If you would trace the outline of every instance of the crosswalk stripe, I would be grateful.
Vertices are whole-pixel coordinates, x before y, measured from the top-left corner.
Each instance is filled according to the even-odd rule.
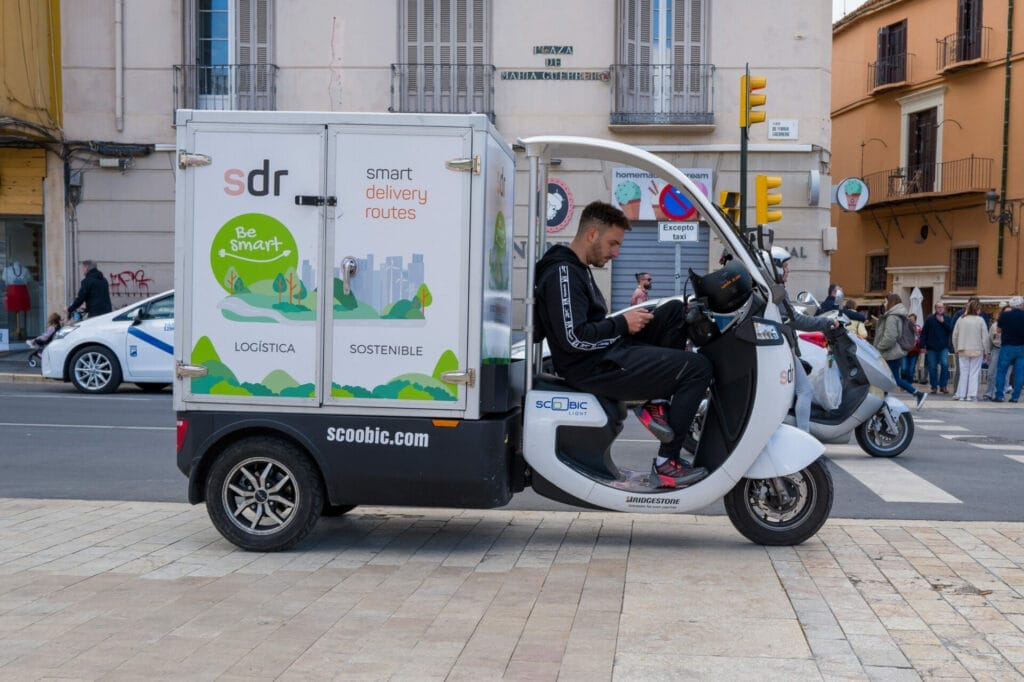
[[[831,461],[851,475],[886,502],[932,503],[959,504],[960,500],[903,467],[894,461],[866,456],[858,447],[846,445],[828,445],[826,453]]]
[[[919,426],[922,430],[929,431],[969,431],[966,427],[956,425],[938,424],[918,424],[915,419],[915,426]]]
[[[943,438],[951,440],[962,440],[977,439],[986,438],[986,436],[979,434],[944,434],[938,434]]]
[[[1014,460],[1020,463],[1024,464],[1024,456],[1018,455],[1006,455],[1007,458]]]
[[[1024,451],[1024,445],[1000,445],[992,444],[970,443],[974,447],[983,449],[992,450],[1020,451]]]
[[[914,421],[916,425],[917,424],[940,423],[944,423],[944,420],[938,419],[924,419],[915,417]]]

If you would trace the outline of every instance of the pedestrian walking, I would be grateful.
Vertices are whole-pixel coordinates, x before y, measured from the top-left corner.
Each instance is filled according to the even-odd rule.
[[[91,260],[82,260],[81,267],[83,278],[77,295],[74,300],[65,310],[66,314],[70,315],[84,304],[88,316],[92,317],[111,312],[112,306],[109,290],[109,283],[97,267],[96,263]]]
[[[985,320],[980,316],[980,302],[975,299],[969,302],[964,313],[955,324],[953,332],[952,345],[957,356],[958,368],[957,386],[954,400],[973,401],[977,400],[978,382],[984,357],[991,349],[991,342]]]
[[[1018,403],[1024,383],[1024,299],[1020,296],[1014,296],[1009,303],[1011,310],[1001,314],[998,323],[1001,329],[1002,343],[997,370],[994,402],[1002,402],[1007,373],[1012,365],[1013,371],[1013,389],[1009,403]]]
[[[928,393],[915,389],[913,385],[902,378],[900,369],[905,353],[898,342],[907,313],[906,307],[898,294],[892,293],[886,297],[885,312],[877,324],[874,345],[886,361],[892,373],[897,384],[906,391],[913,395],[918,409],[922,408]]]
[[[989,328],[989,332],[991,343],[991,349],[988,361],[988,369],[986,389],[982,399],[991,400],[995,399],[995,390],[998,361],[1001,345],[1001,330],[997,322],[993,322]],[[1011,309],[1007,304],[1000,310],[1000,316]],[[1001,395],[1000,398],[1005,398],[1005,395]]]
[[[934,313],[926,319],[922,329],[920,345],[925,351],[925,357],[931,393],[948,393],[949,370],[948,359],[952,330],[952,321],[945,313],[945,305],[937,302],[934,307]]]

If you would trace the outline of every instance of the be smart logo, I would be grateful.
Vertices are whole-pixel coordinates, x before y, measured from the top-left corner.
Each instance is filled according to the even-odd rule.
[[[293,236],[284,224],[269,215],[258,213],[249,213],[236,216],[222,226],[212,241],[210,255],[211,268],[215,278],[228,293],[237,294],[250,290],[257,283],[274,280],[279,275],[285,275],[296,268],[298,264],[297,246]]]

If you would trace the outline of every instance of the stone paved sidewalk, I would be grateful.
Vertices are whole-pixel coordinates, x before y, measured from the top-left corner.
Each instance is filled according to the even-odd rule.
[[[313,536],[291,553],[265,554],[240,552],[213,531],[203,508],[177,504],[1,499],[0,504],[0,679],[452,679],[594,680],[721,679],[1021,679],[1024,668],[1024,525],[833,520],[812,540],[796,548],[764,548],[747,543],[723,517],[579,513],[360,508],[342,518],[322,520]]]

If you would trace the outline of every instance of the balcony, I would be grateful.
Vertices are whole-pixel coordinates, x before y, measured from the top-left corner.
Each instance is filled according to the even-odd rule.
[[[484,113],[494,120],[494,88],[495,66],[490,64],[439,64],[406,63],[391,65],[391,105],[388,109],[393,112],[462,114],[471,113]]]
[[[235,64],[214,66],[192,65],[174,65],[174,104],[176,109],[272,111],[276,109],[276,86],[275,81],[277,66],[272,64]]]
[[[949,72],[969,67],[989,60],[989,50],[991,27],[983,27],[981,30],[951,34],[942,39],[936,41],[936,70],[940,72]]]
[[[713,102],[713,78],[715,67],[710,64],[616,64],[611,66],[612,76],[612,98],[611,125],[712,125],[714,121]]]
[[[875,94],[907,85],[911,79],[911,67],[914,55],[910,53],[901,53],[891,55],[881,60],[868,64],[868,78],[867,89],[869,93]]]
[[[864,181],[869,189],[869,205],[873,205],[899,201],[914,198],[920,198],[924,195],[947,195],[972,192],[985,192],[991,185],[992,159],[971,156],[963,159],[881,171],[864,176]]]

